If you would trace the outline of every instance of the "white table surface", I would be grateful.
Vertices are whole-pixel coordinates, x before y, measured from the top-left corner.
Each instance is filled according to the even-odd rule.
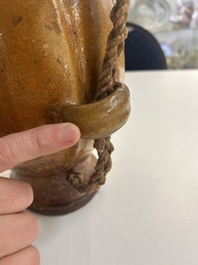
[[[131,93],[132,112],[129,121],[124,127],[114,134],[112,138],[115,148],[113,155],[113,170],[108,174],[107,182],[90,202],[80,210],[64,216],[52,217],[37,215],[40,221],[40,234],[35,243],[41,254],[41,265],[198,265],[198,259],[198,70],[184,70],[186,71],[140,72],[127,73],[125,82],[130,87]]]

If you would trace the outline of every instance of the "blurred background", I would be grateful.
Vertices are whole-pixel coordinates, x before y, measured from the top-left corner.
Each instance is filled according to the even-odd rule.
[[[128,26],[130,32],[134,29],[134,24],[141,27],[153,35],[159,44],[164,54],[168,69],[189,69],[198,68],[198,0],[131,0],[128,18]]]

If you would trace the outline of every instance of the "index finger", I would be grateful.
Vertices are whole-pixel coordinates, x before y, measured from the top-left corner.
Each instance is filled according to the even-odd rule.
[[[80,136],[80,132],[77,126],[73,124],[69,123],[61,123],[63,124],[46,125],[26,131],[9,135],[4,137],[0,138],[0,173],[15,166],[23,162],[42,156],[52,154],[72,146],[79,140]]]

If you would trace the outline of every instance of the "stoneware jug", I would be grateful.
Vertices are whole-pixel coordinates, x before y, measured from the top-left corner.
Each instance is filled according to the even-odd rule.
[[[121,127],[126,121],[130,112],[129,95],[127,89],[121,89],[96,103],[95,98],[106,50],[108,37],[112,29],[112,23],[110,19],[110,14],[114,4],[112,0],[27,0],[0,0],[0,103],[1,107],[0,116],[0,137],[29,129],[45,124],[50,124],[61,121],[77,123],[83,136],[75,146],[55,154],[42,157],[21,164],[12,169],[12,178],[26,181],[32,185],[34,193],[34,201],[30,209],[45,214],[61,214],[73,211],[85,205],[94,195],[97,189],[84,192],[77,189],[68,181],[68,177],[79,171],[85,182],[93,174],[97,158],[92,154],[94,138],[106,137]],[[123,56],[121,56],[118,63],[117,80],[122,82],[123,76]]]

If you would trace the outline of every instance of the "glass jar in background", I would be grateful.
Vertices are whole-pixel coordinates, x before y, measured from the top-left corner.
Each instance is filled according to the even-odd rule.
[[[165,30],[170,27],[170,24],[169,19],[172,13],[174,12],[175,8],[175,0],[137,0],[132,3],[131,3],[129,12],[128,21],[136,24],[139,25],[152,32],[155,32]]]

